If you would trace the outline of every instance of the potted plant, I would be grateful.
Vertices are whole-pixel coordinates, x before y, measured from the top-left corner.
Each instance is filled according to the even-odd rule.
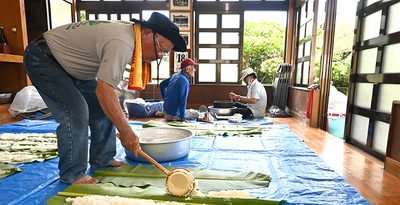
[[[7,39],[5,35],[5,32],[3,27],[0,27],[0,53],[10,53]]]

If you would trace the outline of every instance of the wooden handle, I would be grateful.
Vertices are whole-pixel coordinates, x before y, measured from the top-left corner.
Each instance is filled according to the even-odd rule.
[[[167,175],[171,174],[170,173],[170,171],[168,170],[160,164],[147,154],[140,149],[139,149],[138,153],[152,164],[158,168]]]

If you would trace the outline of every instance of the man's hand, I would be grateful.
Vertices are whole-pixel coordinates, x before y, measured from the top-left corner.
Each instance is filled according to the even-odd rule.
[[[134,154],[135,157],[138,157],[138,151],[140,148],[139,140],[136,134],[132,131],[131,132],[121,133],[117,134],[117,136],[120,140],[123,147],[127,149]]]
[[[229,95],[231,102],[233,102],[237,100],[238,95],[232,92],[230,92]]]
[[[232,92],[230,92],[229,95],[232,102],[234,102],[239,101],[240,95],[238,95]]]

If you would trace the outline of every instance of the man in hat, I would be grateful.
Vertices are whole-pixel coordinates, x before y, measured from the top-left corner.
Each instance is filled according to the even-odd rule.
[[[195,66],[199,65],[190,58],[187,58],[181,62],[180,67],[180,72],[176,73],[171,77],[164,80],[160,83],[160,89],[162,96],[164,100],[164,118],[167,120],[192,120],[198,117],[198,111],[192,110],[186,110],[188,96],[190,88],[190,80],[194,75],[196,70]]]
[[[238,95],[232,92],[229,93],[230,100],[235,102],[234,104],[237,108],[234,113],[239,113],[243,115],[243,118],[261,118],[265,116],[265,114],[267,103],[267,96],[266,91],[264,87],[257,79],[256,74],[252,68],[248,68],[242,71],[240,81],[244,81],[247,86],[247,95],[245,96]]]
[[[138,137],[129,125],[121,108],[114,90],[122,78],[123,70],[127,64],[134,64],[138,66],[161,58],[172,50],[179,51],[186,51],[186,45],[183,38],[179,34],[179,28],[165,16],[159,13],[153,13],[148,21],[133,20],[135,24],[124,22],[98,21],[83,21],[62,26],[48,31],[28,45],[25,51],[24,68],[58,123],[57,132],[59,160],[60,181],[66,183],[96,183],[97,180],[86,174],[88,158],[88,140],[89,126],[91,144],[89,154],[89,162],[92,168],[111,166],[119,166],[124,163],[114,159],[116,152],[116,130],[117,128],[122,145],[137,156],[140,148]]]

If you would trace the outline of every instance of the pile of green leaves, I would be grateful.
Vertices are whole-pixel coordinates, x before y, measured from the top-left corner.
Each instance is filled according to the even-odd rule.
[[[143,128],[156,127],[179,127],[191,130],[196,134],[194,135],[203,136],[214,136],[218,135],[231,136],[244,135],[242,136],[262,135],[262,128],[255,126],[247,126],[228,124],[223,125],[208,123],[188,123],[177,121],[166,123],[168,124],[153,121],[149,121],[143,124]]]

